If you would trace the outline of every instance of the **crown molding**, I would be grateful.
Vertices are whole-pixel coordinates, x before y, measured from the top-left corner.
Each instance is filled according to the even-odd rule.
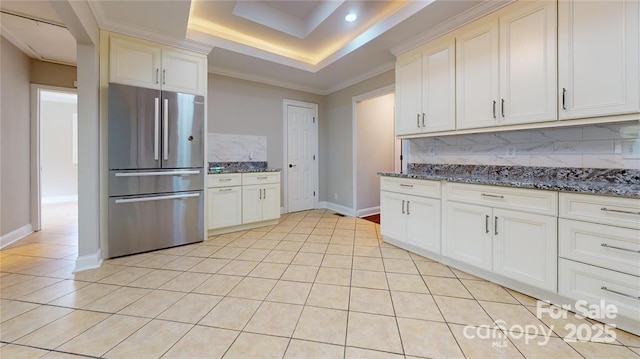
[[[208,72],[213,74],[225,76],[243,80],[255,82],[278,87],[320,95],[328,95],[325,91],[315,87],[303,86],[289,82],[276,80],[271,78],[229,70],[213,66],[209,62],[208,68]]]
[[[207,55],[211,52],[213,46],[201,42],[188,39],[181,40],[168,36],[162,35],[148,29],[121,23],[107,19],[98,1],[87,1],[99,25],[100,29],[129,36],[137,37],[142,39],[159,43],[166,45],[175,47],[190,51]]]
[[[482,17],[516,1],[517,0],[487,0],[437,26],[434,27],[427,31],[417,35],[391,48],[390,51],[393,55],[398,56],[413,49],[450,32]]]

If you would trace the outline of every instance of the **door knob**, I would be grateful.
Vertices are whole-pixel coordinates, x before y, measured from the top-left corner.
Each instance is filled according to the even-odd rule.
[[[289,164],[289,168],[292,168],[296,166],[297,165],[291,164]]]

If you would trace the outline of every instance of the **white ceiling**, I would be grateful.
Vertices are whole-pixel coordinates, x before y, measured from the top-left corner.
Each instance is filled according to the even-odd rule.
[[[222,74],[322,94],[327,94],[393,68],[395,59],[393,52],[400,53],[504,5],[513,0],[359,0],[288,0],[284,1],[246,0],[180,0],[164,1],[142,0],[91,0],[89,3],[101,27],[106,30],[128,34],[208,54],[210,72]],[[75,61],[75,42],[73,50],[57,45],[65,40],[65,29],[28,20],[35,29],[29,30],[30,25],[15,25],[2,14],[2,31],[9,40],[37,45],[36,52],[41,51],[40,59],[61,62]],[[13,1],[1,0],[1,10],[43,20],[53,24],[62,23],[48,1]],[[359,18],[351,24],[343,20],[348,12],[356,12]],[[57,30],[38,31],[46,26]],[[56,49],[60,50],[58,55],[50,52]]]

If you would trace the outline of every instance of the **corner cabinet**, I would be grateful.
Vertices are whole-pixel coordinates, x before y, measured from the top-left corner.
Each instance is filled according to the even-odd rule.
[[[558,193],[549,191],[520,189],[453,183],[447,183],[447,198],[444,223],[446,236],[444,240],[443,255],[456,260],[535,287],[555,292],[557,284],[557,215]]]
[[[164,46],[159,44],[112,34],[110,40],[109,82],[169,91],[205,95],[207,79],[207,56]]]
[[[556,7],[556,3],[543,1],[530,4],[505,14],[495,20],[479,25],[473,24],[456,38],[456,77],[457,129],[464,129],[548,121],[556,120]]]
[[[408,57],[397,63],[396,70],[397,85],[396,90],[397,105],[396,126],[396,135],[418,134],[416,133],[445,131],[455,129],[455,50],[454,39],[420,49],[419,53]]]
[[[381,216],[381,233],[388,242],[423,255],[431,253],[439,254],[441,237],[440,230],[441,211],[440,190],[440,182],[383,177],[381,177],[381,204],[380,208]]]
[[[558,62],[559,72],[559,119],[570,119],[640,112],[640,95],[639,66],[640,62],[639,43],[640,35],[639,16],[639,0],[605,1],[574,1],[560,0],[558,4],[559,12],[558,28],[559,54]]]

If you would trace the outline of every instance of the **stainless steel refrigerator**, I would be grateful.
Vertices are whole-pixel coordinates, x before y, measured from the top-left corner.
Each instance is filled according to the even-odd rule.
[[[108,155],[109,171],[108,240],[107,257],[114,257],[196,242],[204,240],[204,199],[203,192],[205,176],[204,167],[204,96],[155,90],[111,83],[109,87],[108,108]]]

